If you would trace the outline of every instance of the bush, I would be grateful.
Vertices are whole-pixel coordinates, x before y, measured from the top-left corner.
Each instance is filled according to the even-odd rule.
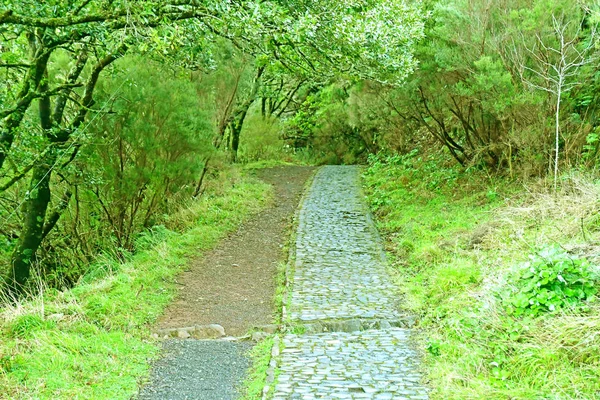
[[[547,312],[553,312],[566,307],[576,308],[582,306],[584,301],[590,301],[595,298],[598,277],[594,274],[588,260],[571,256],[559,246],[546,247],[537,254],[530,256],[530,261],[524,264],[523,268],[511,276],[512,289],[504,295],[503,301],[508,312],[516,316],[527,315],[538,316]]]

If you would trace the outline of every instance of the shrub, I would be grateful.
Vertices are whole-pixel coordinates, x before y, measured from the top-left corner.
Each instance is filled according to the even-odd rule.
[[[538,316],[544,313],[556,311],[565,307],[576,308],[582,306],[584,301],[592,300],[597,292],[596,284],[598,279],[587,260],[569,255],[566,251],[556,246],[551,246],[543,249],[534,255],[530,255],[530,261],[524,264],[523,268],[509,278],[511,282],[512,289],[505,293],[503,301],[508,312],[516,316],[527,315]]]

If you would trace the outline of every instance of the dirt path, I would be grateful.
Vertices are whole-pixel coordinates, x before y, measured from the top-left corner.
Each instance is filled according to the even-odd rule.
[[[272,323],[274,312],[273,298],[275,291],[275,277],[278,262],[282,261],[282,250],[305,183],[314,170],[312,167],[288,166],[265,169],[256,172],[259,178],[274,186],[275,194],[274,204],[243,225],[238,231],[227,238],[215,249],[191,264],[190,269],[180,275],[177,281],[181,286],[177,297],[159,321],[159,328],[178,328],[196,325],[218,324],[224,327],[227,335],[241,336],[254,326]]]

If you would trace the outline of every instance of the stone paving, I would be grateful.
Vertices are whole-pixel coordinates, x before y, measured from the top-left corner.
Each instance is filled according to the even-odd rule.
[[[406,399],[415,400],[428,398],[426,390],[419,386],[419,376],[415,371],[415,355],[408,345],[408,333],[406,329],[395,328],[387,330],[374,330],[350,333],[333,333],[301,336],[289,335],[284,338],[281,363],[276,395],[273,400],[294,399]]]
[[[291,320],[308,321],[326,319],[361,318],[392,318],[396,317],[397,301],[396,290],[385,269],[384,255],[380,241],[361,194],[358,167],[326,166],[319,171],[300,211],[296,244],[296,257],[290,315]]]
[[[273,396],[273,400],[296,399],[377,399],[420,400],[428,399],[427,389],[420,384],[417,356],[409,344],[410,330],[392,327],[388,322],[398,318],[395,288],[387,274],[382,246],[360,190],[359,171],[358,167],[326,166],[318,172],[299,213],[296,247],[296,260],[288,319],[291,325],[321,323],[325,326],[345,326],[350,332],[334,332],[298,335],[289,333],[282,339],[282,349],[279,358],[279,374]],[[371,320],[377,329],[360,330]]]

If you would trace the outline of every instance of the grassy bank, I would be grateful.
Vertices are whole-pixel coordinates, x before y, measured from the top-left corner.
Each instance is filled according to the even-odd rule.
[[[75,288],[65,291],[47,290],[40,284],[40,289],[31,300],[0,309],[0,398],[21,399],[128,399],[137,392],[138,386],[148,373],[150,361],[158,354],[158,343],[150,337],[150,327],[176,293],[175,276],[185,267],[187,260],[214,246],[220,238],[237,227],[245,219],[265,206],[270,199],[270,186],[231,171],[227,176],[209,185],[203,197],[178,214],[171,217],[167,225],[156,228],[138,240],[144,249],[124,262],[118,262],[107,257],[98,261]]]
[[[554,194],[544,182],[513,183],[492,177],[480,171],[460,171],[437,160],[421,158],[416,152],[406,156],[372,160],[364,175],[368,196],[386,243],[402,295],[405,309],[418,317],[424,368],[434,399],[600,399],[600,307],[595,299],[598,288],[598,246],[600,235],[600,185],[589,176],[573,173],[563,176],[559,193]]]

